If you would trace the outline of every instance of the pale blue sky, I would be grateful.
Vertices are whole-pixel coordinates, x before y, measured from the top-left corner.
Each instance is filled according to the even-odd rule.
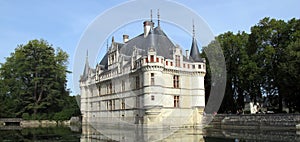
[[[69,69],[72,70],[73,56],[78,43],[83,33],[87,27],[97,16],[111,8],[127,1],[121,0],[71,0],[28,0],[24,1],[20,0],[0,0],[0,61],[2,64],[18,44],[25,44],[30,40],[43,38],[56,47],[59,47],[70,54],[70,65]],[[268,17],[286,20],[293,18],[299,18],[300,14],[300,0],[289,0],[285,1],[279,0],[253,0],[249,1],[233,0],[174,0],[177,2],[191,9],[205,20],[215,35],[229,31],[237,32],[238,31],[250,32],[250,27],[258,23],[261,18]],[[164,30],[175,42],[188,49],[190,45],[190,38],[185,32],[185,37],[179,36],[179,34],[174,34],[175,30],[167,31],[173,27],[166,24]],[[136,23],[138,27],[133,31],[128,30],[134,25],[129,26],[122,31],[130,33],[130,37],[134,37],[137,33],[142,33],[142,23]],[[68,75],[68,88],[74,90],[72,82],[71,75]],[[121,39],[121,35],[114,35],[119,37],[117,40]],[[165,13],[160,13],[162,18]],[[154,16],[157,14],[154,10]],[[179,12],[174,10],[174,13]]]

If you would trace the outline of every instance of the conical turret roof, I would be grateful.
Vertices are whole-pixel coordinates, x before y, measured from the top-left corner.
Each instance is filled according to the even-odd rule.
[[[89,63],[88,60],[88,53],[87,51],[85,66],[84,68],[83,75],[82,75],[80,80],[83,81],[87,80],[90,69]]]
[[[197,41],[195,37],[193,37],[191,48],[190,52],[190,56],[193,60],[197,62],[201,62],[202,60],[200,57],[200,53],[198,48]]]

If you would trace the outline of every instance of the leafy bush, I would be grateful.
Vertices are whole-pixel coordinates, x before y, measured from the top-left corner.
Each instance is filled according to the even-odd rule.
[[[29,113],[23,113],[22,116],[23,119],[26,120],[30,120],[31,119],[31,115],[30,117]]]

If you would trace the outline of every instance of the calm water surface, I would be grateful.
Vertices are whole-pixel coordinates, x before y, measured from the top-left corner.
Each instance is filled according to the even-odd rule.
[[[300,142],[300,132],[293,130],[278,130],[274,131],[268,130],[269,131],[251,130],[231,130],[209,129],[202,130],[182,129],[171,132],[173,133],[166,132],[169,130],[147,130],[136,128],[138,129],[118,129],[108,128],[100,130],[99,128],[95,128],[90,126],[83,126],[82,128],[76,127],[60,127],[38,128],[25,128],[21,129],[17,127],[13,128],[8,128],[13,130],[9,130],[6,128],[0,127],[0,142],[19,142],[17,141],[26,142],[49,142],[53,141],[60,142],[112,142],[116,141],[131,142],[137,141],[136,142],[148,140],[150,141],[155,140],[155,141],[174,142],[183,142],[187,141],[192,142],[249,142],[253,141],[258,142],[281,142]]]

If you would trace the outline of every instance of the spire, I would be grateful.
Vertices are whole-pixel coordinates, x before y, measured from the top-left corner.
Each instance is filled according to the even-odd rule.
[[[85,81],[88,77],[89,69],[90,69],[88,59],[88,51],[87,49],[86,55],[86,59],[84,71],[83,70],[83,75],[81,77],[81,81]]]
[[[200,57],[200,53],[198,48],[197,41],[195,37],[195,32],[194,19],[193,21],[193,36],[192,43],[190,51],[190,56],[193,60],[197,62],[201,62],[202,60]]]
[[[106,52],[108,52],[109,45],[108,44],[108,40],[107,38],[106,45]]]
[[[86,55],[86,61],[88,61],[88,50],[87,48]]]
[[[158,24],[158,28],[160,25],[160,19],[159,8],[157,11]]]
[[[195,31],[194,18],[192,22],[193,24],[193,38],[195,38]]]
[[[150,18],[151,24],[153,22],[152,17],[152,8],[150,11]]]

